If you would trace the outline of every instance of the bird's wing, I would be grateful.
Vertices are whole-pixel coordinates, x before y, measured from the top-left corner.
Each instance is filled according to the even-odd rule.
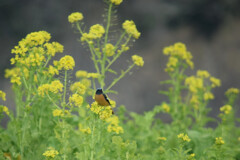
[[[105,99],[109,104],[110,105],[111,105],[109,100],[105,94],[103,94],[103,95]]]

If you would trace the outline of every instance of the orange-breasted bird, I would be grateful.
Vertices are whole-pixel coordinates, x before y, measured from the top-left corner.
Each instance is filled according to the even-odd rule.
[[[104,106],[111,106],[109,99],[107,97],[103,92],[101,88],[98,88],[96,91],[95,97],[95,101],[99,104],[97,105]],[[114,112],[113,113],[114,115]]]

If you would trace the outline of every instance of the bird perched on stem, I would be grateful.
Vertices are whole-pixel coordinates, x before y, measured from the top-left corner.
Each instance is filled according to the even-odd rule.
[[[98,88],[96,91],[95,97],[95,101],[99,104],[97,105],[104,106],[111,106],[109,99],[107,97],[103,92],[101,88]],[[115,113],[113,112],[112,112],[113,114]]]

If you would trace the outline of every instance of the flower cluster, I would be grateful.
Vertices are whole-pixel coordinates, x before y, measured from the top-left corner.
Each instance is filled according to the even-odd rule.
[[[91,134],[91,129],[89,127],[85,128],[83,128],[83,125],[79,123],[78,128],[79,126],[79,131],[86,134]]]
[[[182,133],[177,136],[177,137],[183,141],[190,142],[191,141],[187,134]]]
[[[215,144],[220,146],[224,144],[225,143],[222,137],[218,137],[216,138],[215,139]]]
[[[6,93],[1,90],[0,91],[0,96],[4,102],[5,100],[6,102]]]
[[[226,113],[226,115],[230,113],[232,109],[232,106],[230,105],[225,105],[221,107],[220,110],[222,113],[223,111],[225,115]]]
[[[55,111],[54,109],[52,113],[54,117],[59,117],[70,116],[70,114],[69,110],[55,109]]]
[[[73,95],[69,97],[69,101],[70,105],[74,105],[78,107],[82,107],[81,106],[83,102],[83,97],[78,94],[73,94]]]
[[[127,33],[128,34],[131,36],[132,36],[136,39],[138,39],[139,38],[141,34],[137,29],[135,23],[131,20],[126,20],[122,25],[123,28]]]
[[[109,57],[113,56],[115,53],[115,49],[113,48],[115,48],[111,43],[107,43],[104,49],[103,48],[103,52],[105,52],[105,54]]]
[[[121,4],[123,0],[111,0],[111,4],[112,3],[116,5],[120,5]]]
[[[91,106],[90,110],[96,114],[100,116],[98,117],[102,120],[105,120],[112,116],[112,110],[111,106],[101,106],[96,103],[98,102],[93,102],[91,105]]]
[[[107,120],[106,118],[106,122],[110,123],[109,124],[107,130],[109,132],[113,132],[118,133],[116,134],[123,133],[124,132],[123,128],[120,126],[119,125],[119,120],[117,116],[113,116],[109,117]]]
[[[188,154],[187,160],[195,160],[195,154],[193,153],[189,155]]]
[[[194,65],[192,61],[192,56],[190,52],[189,52],[184,44],[179,42],[180,43],[175,43],[175,44],[164,48],[163,50],[163,54],[166,55],[170,56],[165,71],[169,72],[173,72],[177,67],[178,66],[183,65],[184,67],[190,66],[191,69],[192,67],[193,69]],[[186,63],[183,63],[184,62]],[[187,66],[186,65],[187,63]]]
[[[132,57],[132,61],[133,61],[135,65],[140,66],[142,67],[144,64],[143,58],[137,55],[133,55]]]
[[[47,149],[48,150],[44,152],[43,155],[43,156],[51,158],[57,157],[56,156],[60,153],[52,147],[50,147]]]
[[[79,82],[76,82],[70,86],[70,91],[71,89],[72,93],[76,93],[81,95],[85,94],[87,88],[83,83]]]
[[[63,84],[58,80],[55,80],[50,83],[52,84],[44,84],[38,87],[38,94],[43,97],[45,94],[48,94],[48,90],[49,91],[55,94],[56,94],[60,92],[62,92],[63,88]]]
[[[74,23],[78,21],[80,21],[84,18],[82,14],[83,13],[77,12],[76,12],[72,13],[72,14],[68,16],[68,20],[70,23]]]
[[[237,88],[230,88],[224,93],[228,96],[229,96],[233,94],[234,95],[238,95],[239,93],[239,89]]]
[[[81,39],[82,42],[87,41],[89,41],[101,38],[105,32],[105,30],[103,26],[99,24],[94,24],[96,25],[91,26],[89,32],[90,33],[83,33]]]
[[[0,113],[5,112],[6,115],[9,115],[10,113],[7,107],[2,105],[0,105]]]
[[[68,70],[73,70],[74,66],[75,66],[75,62],[72,56],[67,55],[63,57],[58,61],[54,61],[54,65],[59,69],[57,70],[63,70],[61,69]]]
[[[88,73],[87,71],[82,70],[78,70],[75,74],[76,78],[85,77],[87,77]]]
[[[170,106],[168,105],[169,104],[163,103],[161,107],[163,108],[163,111],[168,113],[170,110]]]
[[[185,84],[188,88],[189,90],[192,94],[191,100],[190,101],[193,105],[195,109],[198,109],[198,107],[201,101],[208,101],[214,99],[214,95],[212,94],[211,89],[216,87],[220,85],[220,80],[216,78],[211,76],[207,71],[203,70],[198,70],[196,76],[191,76],[186,78],[185,80]]]

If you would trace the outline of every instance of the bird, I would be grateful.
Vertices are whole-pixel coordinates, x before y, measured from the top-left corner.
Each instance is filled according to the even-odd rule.
[[[105,94],[104,94],[102,89],[100,88],[99,87],[96,91],[95,97],[95,101],[99,104],[97,105],[104,106],[111,106],[111,104],[109,100]],[[114,114],[113,110],[112,113]]]

